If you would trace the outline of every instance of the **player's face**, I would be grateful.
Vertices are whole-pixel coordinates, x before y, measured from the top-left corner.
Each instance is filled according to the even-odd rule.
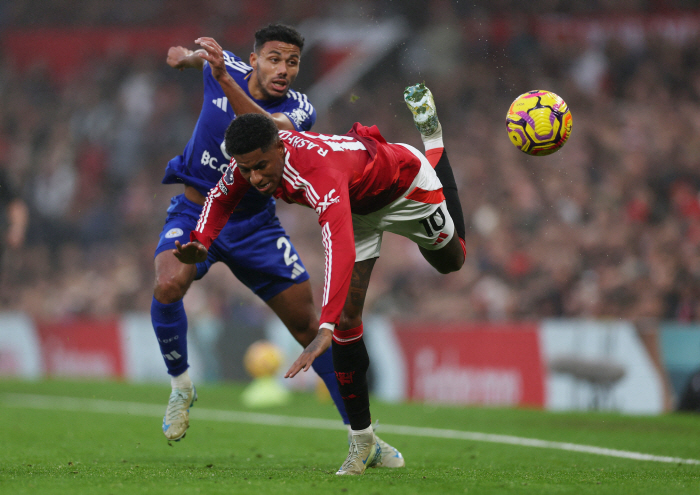
[[[285,96],[298,74],[300,59],[300,50],[298,46],[278,41],[268,41],[257,51],[250,54],[250,64],[254,71],[249,86],[252,95],[258,99],[273,99]]]
[[[249,153],[240,155],[234,155],[233,157],[236,161],[240,172],[244,178],[248,182],[261,193],[267,196],[271,196],[280,185],[282,178],[284,166],[284,146],[281,140],[264,153],[260,148]]]

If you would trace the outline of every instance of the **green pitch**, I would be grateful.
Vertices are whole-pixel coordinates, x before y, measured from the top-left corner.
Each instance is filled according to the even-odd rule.
[[[347,454],[346,434],[331,403],[320,404],[313,394],[295,394],[290,406],[269,408],[252,415],[240,403],[240,385],[203,385],[198,388],[199,400],[191,411],[191,426],[185,439],[170,446],[159,430],[169,391],[168,387],[107,382],[78,382],[56,381],[30,382],[0,380],[0,494],[283,494],[474,494],[700,494],[700,443],[700,416],[675,414],[658,417],[635,417],[595,413],[551,413],[529,410],[441,407],[415,404],[373,404],[373,416],[380,421],[379,435],[404,453],[406,469],[370,469],[361,477],[338,477],[333,475]],[[636,454],[651,454],[653,460],[637,460]],[[581,445],[592,451],[575,451]]]

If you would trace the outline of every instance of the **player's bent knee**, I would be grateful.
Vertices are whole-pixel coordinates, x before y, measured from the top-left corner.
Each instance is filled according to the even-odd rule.
[[[427,250],[421,247],[420,250],[424,258],[441,274],[449,274],[460,270],[464,264],[465,260],[464,253],[457,241],[456,245],[452,243],[439,250]]]
[[[167,304],[176,302],[184,298],[185,295],[196,275],[197,270],[195,265],[186,265],[181,263],[168,252],[163,252],[158,255],[155,260],[155,270],[156,274],[154,284],[154,296],[160,303]]]
[[[156,279],[154,290],[154,298],[163,304],[169,304],[183,299],[188,287],[188,286],[182,284],[175,280],[163,281]]]
[[[339,324],[336,328],[342,331],[345,331],[362,325],[362,314],[345,314],[345,312],[340,316]]]
[[[443,261],[436,269],[442,274],[447,274],[455,272],[460,270],[464,264],[465,259],[461,252],[456,256],[451,256]]]
[[[447,274],[455,272],[460,270],[463,265],[463,263],[458,263],[460,264],[450,264],[446,265],[436,266],[437,271],[441,274]]]
[[[314,327],[296,328],[288,328],[288,329],[297,342],[305,348],[314,340],[318,333],[318,329],[315,325]]]

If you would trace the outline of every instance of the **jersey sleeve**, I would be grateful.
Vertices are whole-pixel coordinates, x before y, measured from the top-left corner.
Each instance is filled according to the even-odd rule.
[[[250,187],[249,183],[244,179],[234,162],[226,170],[217,184],[209,191],[199,219],[195,229],[190,232],[190,240],[200,242],[208,249],[224,227],[233,211]]]
[[[338,182],[336,188],[328,188],[329,192],[319,199],[316,208],[319,213],[319,223],[322,229],[322,237],[325,254],[325,275],[320,324],[329,323],[337,326],[347,297],[355,261],[355,246],[349,195],[346,182]]]

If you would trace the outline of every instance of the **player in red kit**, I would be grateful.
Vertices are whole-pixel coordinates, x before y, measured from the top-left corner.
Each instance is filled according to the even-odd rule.
[[[370,362],[363,340],[362,311],[372,269],[379,254],[383,231],[392,232],[414,240],[426,260],[442,274],[459,270],[464,263],[465,253],[443,193],[443,186],[431,164],[419,151],[409,145],[387,143],[376,127],[366,127],[358,123],[346,135],[326,135],[309,132],[279,131],[269,117],[259,114],[245,114],[233,121],[226,132],[226,148],[233,160],[216,187],[210,191],[196,228],[190,235],[191,242],[177,248],[175,254],[183,263],[195,263],[207,257],[207,250],[244,194],[252,187],[263,194],[313,208],[319,216],[326,257],[325,278],[319,334],[292,366],[286,376],[290,377],[302,370],[308,370],[314,359],[332,345],[334,367],[352,429],[350,452],[337,474],[360,474],[381,454],[372,428],[366,374]]]

